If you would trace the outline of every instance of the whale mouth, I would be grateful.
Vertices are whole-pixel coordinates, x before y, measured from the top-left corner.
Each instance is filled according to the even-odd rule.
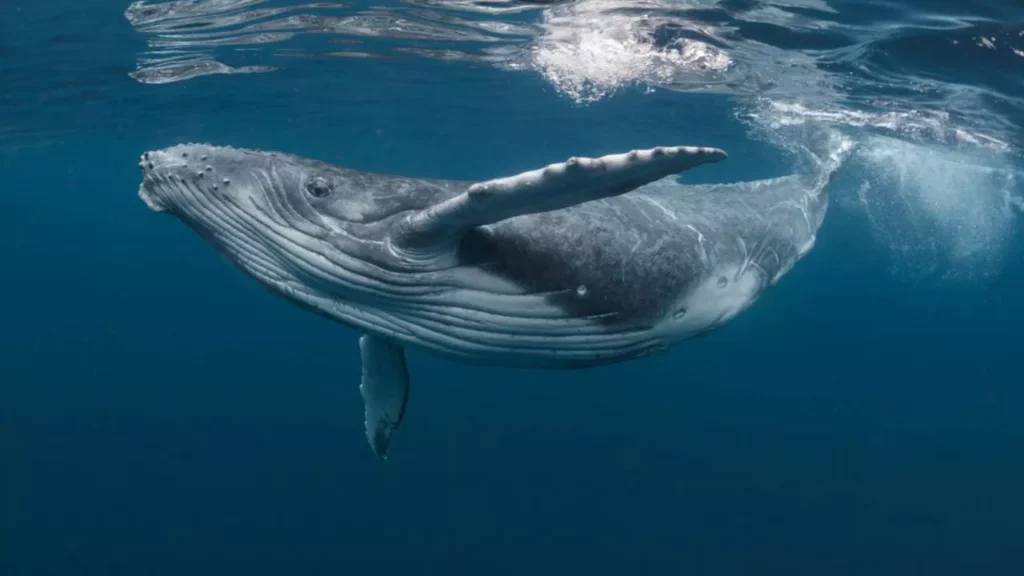
[[[159,213],[167,211],[167,207],[158,200],[147,188],[147,183],[144,183],[139,186],[138,195],[148,208],[155,212]]]
[[[150,209],[155,212],[167,212],[168,208],[153,192],[150,187],[156,184],[153,179],[154,169],[154,163],[151,157],[151,152],[146,152],[140,156],[138,165],[143,175],[143,181],[140,185],[138,191],[138,196],[146,205]]]

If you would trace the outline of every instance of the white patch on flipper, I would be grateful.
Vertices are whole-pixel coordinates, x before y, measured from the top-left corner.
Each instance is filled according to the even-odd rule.
[[[359,340],[362,360],[362,379],[360,390],[365,402],[365,428],[367,439],[377,455],[386,459],[391,438],[401,422],[407,400],[409,385],[409,379],[403,346],[384,338],[365,333]]]
[[[662,338],[676,339],[700,333],[723,324],[733,318],[752,304],[764,286],[760,271],[750,266],[741,271],[741,265],[731,265],[717,268],[704,280],[685,294],[670,313],[656,328]]]

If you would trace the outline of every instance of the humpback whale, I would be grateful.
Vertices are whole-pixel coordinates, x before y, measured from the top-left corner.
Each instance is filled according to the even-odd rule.
[[[748,307],[811,250],[828,205],[828,185],[849,154],[849,146],[834,147],[807,173],[757,181],[699,185],[681,185],[677,174],[727,157],[723,150],[706,147],[660,147],[592,158],[578,157],[515,175],[474,182],[368,173],[286,153],[203,144],[183,144],[143,153],[138,161],[144,177],[137,193],[150,209],[176,216],[255,280],[286,299],[357,330],[362,362],[360,390],[364,400],[367,443],[383,459],[404,416],[409,385],[405,348],[415,346],[471,363],[552,369],[590,367],[642,357],[720,327]]]

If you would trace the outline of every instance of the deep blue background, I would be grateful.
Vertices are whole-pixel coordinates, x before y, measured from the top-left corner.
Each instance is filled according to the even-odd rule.
[[[692,173],[695,181],[765,177],[787,171],[781,154],[748,138],[722,97],[630,92],[586,108],[557,97],[539,78],[482,69],[461,85],[459,69],[419,61],[382,68],[374,62],[350,61],[342,74],[235,77],[229,88],[248,95],[270,80],[295,88],[263,103],[217,105],[226,80],[206,77],[178,85],[140,86],[123,74],[109,75],[103,106],[125,117],[0,155],[0,575],[49,574],[559,574],[1012,575],[1024,573],[1024,383],[1019,373],[1024,269],[1016,247],[999,277],[964,282],[897,281],[862,215],[833,206],[813,253],[751,309],[724,329],[659,356],[613,367],[566,373],[468,367],[411,350],[412,391],[407,416],[387,463],[376,460],[363,437],[357,334],[278,300],[238,272],[174,218],[149,212],[136,195],[140,152],[190,140],[286,150],[362,169],[451,178],[486,178],[528,169],[575,154],[593,155],[661,144],[719,145],[729,149],[730,160]],[[372,90],[390,74],[403,75],[402,94]],[[836,184],[840,195],[853,184],[849,173]],[[25,126],[25,118],[5,117],[6,126]]]

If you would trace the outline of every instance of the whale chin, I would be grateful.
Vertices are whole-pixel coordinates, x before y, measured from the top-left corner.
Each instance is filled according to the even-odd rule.
[[[139,186],[138,196],[151,211],[159,213],[166,212],[167,208],[152,194],[147,190],[145,184]]]

